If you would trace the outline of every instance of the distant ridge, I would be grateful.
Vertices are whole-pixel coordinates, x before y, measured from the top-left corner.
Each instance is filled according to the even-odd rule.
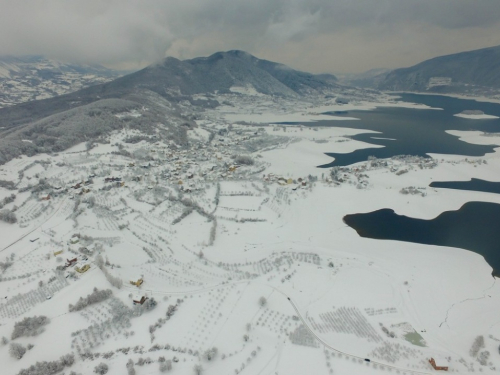
[[[470,91],[471,87],[500,89],[500,46],[437,57],[420,63],[411,67],[393,70],[377,85],[380,90],[402,91],[458,92]]]
[[[108,82],[120,76],[125,73],[112,70],[99,65],[86,65],[63,62],[35,55],[36,56],[0,56],[0,108],[34,100],[44,99],[77,91],[83,88]]]

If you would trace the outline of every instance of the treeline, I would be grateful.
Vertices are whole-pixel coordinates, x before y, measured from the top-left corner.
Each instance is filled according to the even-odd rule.
[[[105,143],[108,135],[113,131],[125,128],[138,130],[143,133],[155,135],[162,139],[171,140],[183,147],[189,146],[185,123],[189,129],[195,126],[194,122],[186,123],[165,99],[154,93],[146,93],[142,92],[129,95],[127,100],[123,99],[104,99],[57,113],[60,108],[55,108],[60,104],[56,98],[46,102],[45,108],[38,108],[37,121],[33,121],[33,117],[28,115],[26,111],[20,112],[22,107],[10,111],[18,111],[15,115],[16,119],[6,115],[1,125],[9,129],[3,132],[3,136],[0,140],[0,165],[21,155],[32,156],[41,153],[55,153],[63,151],[77,144],[85,141],[91,146],[94,142]],[[142,111],[140,117],[125,116],[120,118],[116,115],[139,109],[144,106],[148,106],[148,111]],[[89,98],[85,97],[80,101],[88,103]],[[169,104],[166,106],[162,105],[161,100]]]
[[[1,209],[6,205],[13,202],[15,200],[16,196],[15,194],[11,194],[11,195],[6,197],[1,201],[0,202],[0,209]]]
[[[66,367],[69,367],[73,365],[75,361],[74,354],[68,354],[60,357],[59,361],[53,361],[47,362],[45,361],[41,362],[37,362],[33,365],[26,369],[22,369],[17,375],[51,375],[61,371]]]
[[[107,268],[105,267],[105,263],[103,257],[99,254],[96,258],[95,262],[96,264],[101,270],[110,284],[118,289],[120,289],[121,288],[123,284],[123,280],[120,278],[111,274]]]
[[[96,288],[94,288],[93,292],[85,297],[80,297],[80,298],[75,305],[69,304],[69,312],[79,311],[90,305],[98,303],[103,301],[107,299],[112,295],[112,291],[108,289],[106,290],[99,290]]]
[[[26,317],[21,321],[15,323],[13,332],[10,339],[15,339],[19,337],[25,336],[27,337],[31,336],[35,336],[43,332],[43,327],[51,321],[45,316],[35,316],[33,317]]]

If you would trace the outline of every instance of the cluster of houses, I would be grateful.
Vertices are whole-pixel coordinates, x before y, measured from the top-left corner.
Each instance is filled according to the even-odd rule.
[[[308,183],[307,179],[305,178],[300,177],[296,179],[291,178],[287,178],[273,174],[274,173],[269,173],[268,175],[264,174],[263,176],[263,180],[270,183],[274,183],[274,182],[281,186],[292,185],[293,185],[293,190],[296,190],[301,187],[306,187]]]
[[[175,144],[163,145],[159,142],[147,147],[149,148],[146,160],[141,162],[130,160],[124,165],[129,171],[124,176],[118,177],[110,175],[103,177],[106,184],[116,183],[117,187],[124,186],[127,179],[139,183],[144,183],[151,188],[158,182],[157,178],[178,185],[181,190],[188,193],[203,188],[202,183],[206,181],[216,181],[220,179],[232,179],[239,178],[241,174],[237,171],[242,168],[234,161],[235,153],[234,147],[260,135],[261,131],[233,130],[222,128],[211,142],[198,144],[196,148],[190,149],[179,149]],[[89,188],[94,182],[95,174],[90,174],[87,179],[71,184],[65,188],[56,187],[52,189],[67,193],[72,190],[77,190],[76,194],[71,194],[71,198],[77,195],[81,195],[91,192]],[[52,198],[49,194],[40,195],[39,200],[48,200]],[[154,175],[149,170],[149,168],[156,168]]]
[[[78,258],[74,257],[76,258],[71,259],[67,259],[66,263],[63,268],[67,268],[74,267],[75,271],[79,273],[84,273],[90,269],[90,265],[88,263],[84,263],[83,261],[78,262]]]

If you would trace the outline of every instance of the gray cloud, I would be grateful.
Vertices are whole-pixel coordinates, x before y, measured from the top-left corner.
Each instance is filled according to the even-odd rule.
[[[437,55],[500,44],[500,2],[496,0],[310,0],[73,0],[26,0],[20,1],[0,0],[0,54],[40,54],[59,59],[126,67],[139,67],[168,55],[182,58],[188,58],[212,53],[219,50],[242,49],[261,57],[283,62],[295,68],[318,72],[339,72],[360,71],[376,67],[395,67],[409,65]]]

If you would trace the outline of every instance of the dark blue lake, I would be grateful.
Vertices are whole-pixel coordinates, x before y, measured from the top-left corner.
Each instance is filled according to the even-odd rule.
[[[500,276],[500,225],[498,219],[500,215],[500,204],[481,202],[468,202],[457,211],[448,211],[441,214],[433,220],[426,220],[418,219],[396,214],[392,209],[383,209],[369,213],[346,215],[343,221],[358,232],[359,236],[377,239],[392,240],[461,248],[473,251],[482,255],[493,269],[493,275]]]
[[[341,114],[335,113],[335,116],[360,118],[356,121],[348,120],[326,120],[313,123],[306,123],[307,126],[326,126],[373,130],[382,133],[378,134],[367,133],[357,135],[350,138],[371,144],[385,146],[384,148],[362,149],[347,154],[331,153],[326,154],[335,158],[333,162],[320,167],[344,166],[366,160],[370,155],[379,158],[388,158],[398,155],[415,155],[428,157],[428,153],[447,154],[454,154],[468,156],[483,156],[487,153],[492,153],[495,146],[475,145],[460,141],[459,138],[446,133],[445,130],[459,130],[463,131],[478,130],[483,132],[500,133],[500,119],[482,120],[471,120],[453,116],[467,109],[482,110],[485,114],[500,116],[500,104],[479,102],[442,96],[409,94],[400,94],[402,101],[424,104],[434,108],[442,108],[442,110],[397,108],[391,107],[384,107],[369,111],[349,111]],[[390,139],[374,139],[378,137]]]
[[[500,194],[500,182],[494,182],[478,179],[473,178],[469,181],[437,181],[433,182],[429,185],[430,187],[451,189],[460,190],[475,191]]]
[[[365,133],[350,137],[356,140],[386,147],[358,150],[347,154],[327,153],[335,159],[322,167],[345,166],[366,160],[370,155],[381,159],[401,155],[415,155],[429,158],[428,153],[443,154],[450,154],[479,157],[494,152],[495,145],[475,145],[460,141],[458,137],[447,134],[446,130],[477,131],[492,133],[500,133],[500,119],[482,120],[470,120],[453,116],[465,110],[480,110],[489,115],[500,116],[500,104],[478,102],[441,96],[408,94],[401,94],[402,101],[424,104],[441,110],[396,108],[386,107],[368,111],[353,111],[331,114],[337,116],[360,118],[358,121],[342,120],[322,121],[305,124],[309,126],[326,126],[373,130],[381,134]],[[469,202],[457,211],[444,212],[433,220],[424,220],[398,215],[393,210],[383,209],[369,213],[347,215],[344,219],[345,223],[355,229],[360,236],[376,239],[394,240],[467,249],[482,254],[494,270],[493,275],[500,275],[500,205],[482,202]],[[431,184],[432,187],[448,188],[500,193],[500,184],[474,179],[468,182],[446,181]]]

